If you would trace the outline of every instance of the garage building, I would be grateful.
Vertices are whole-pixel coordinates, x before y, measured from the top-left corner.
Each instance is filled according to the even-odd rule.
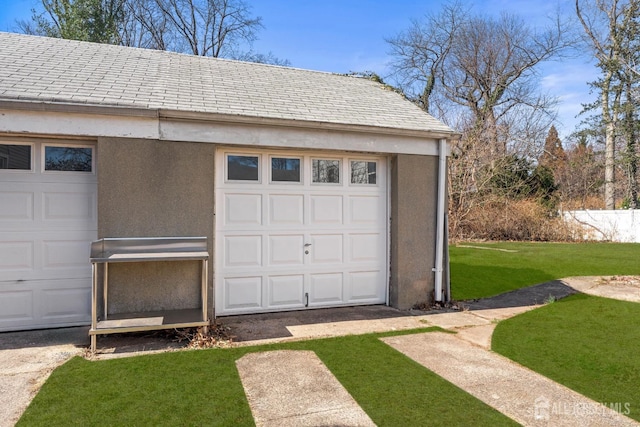
[[[210,317],[240,314],[384,303],[402,309],[448,298],[445,214],[447,140],[454,135],[453,131],[386,86],[364,78],[283,67],[0,32],[0,331],[84,325],[91,321],[91,285],[90,242],[99,238],[164,237],[207,237],[209,258],[206,308]],[[109,272],[109,313],[142,312],[201,307],[198,263],[168,263],[129,263],[116,266]]]

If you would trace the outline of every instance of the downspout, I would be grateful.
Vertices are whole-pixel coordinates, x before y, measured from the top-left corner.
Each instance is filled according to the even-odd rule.
[[[446,154],[447,143],[446,139],[439,139],[439,146],[438,182],[437,199],[437,212],[436,235],[435,262],[435,266],[432,271],[435,272],[435,302],[443,302],[443,265],[445,246],[445,221],[446,191]]]

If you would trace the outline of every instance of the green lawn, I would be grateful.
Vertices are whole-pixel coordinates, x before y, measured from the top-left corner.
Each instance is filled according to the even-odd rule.
[[[267,346],[178,352],[96,362],[75,358],[53,372],[18,424],[28,426],[77,425],[214,425],[235,426],[254,425],[234,361],[248,352],[282,349],[314,350],[377,425],[502,425],[514,423],[493,409],[378,340],[383,334],[370,334]],[[640,338],[640,305],[581,295],[576,295],[499,323],[493,338],[494,350],[602,403],[630,405],[632,417],[640,420],[640,354],[637,349]],[[640,245],[604,243],[569,244],[537,243],[470,243],[450,247],[453,297],[459,300],[484,297],[558,278],[581,275],[640,274]]]
[[[640,353],[638,347],[640,340],[640,304],[578,294],[501,322],[497,326],[492,339],[492,349],[501,354],[599,402],[616,409],[635,419],[640,421]]]
[[[452,296],[456,301],[486,297],[555,279],[573,276],[606,275],[640,275],[640,244],[602,243],[537,243],[502,242],[498,243],[462,243],[450,246],[451,284]]]
[[[93,362],[77,357],[55,370],[17,424],[27,426],[116,425],[121,426],[164,425],[251,426],[253,421],[235,365],[235,360],[248,352],[282,349],[313,350],[351,394],[377,425],[384,426],[517,425],[510,419],[378,340],[383,334],[369,334],[267,346],[178,352]]]

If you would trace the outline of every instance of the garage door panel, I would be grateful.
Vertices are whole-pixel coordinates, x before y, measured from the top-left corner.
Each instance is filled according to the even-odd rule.
[[[293,194],[289,195],[281,194],[273,194],[269,196],[269,223],[278,226],[291,226],[298,227],[304,224],[304,196],[301,194]]]
[[[304,306],[304,275],[270,276],[268,280],[269,286],[269,308],[299,308]]]
[[[91,278],[91,266],[89,262],[90,250],[90,241],[95,239],[96,230],[70,230],[68,231],[53,231],[41,232],[37,231],[0,233],[0,282],[20,280],[37,280],[67,278]],[[91,286],[89,281],[86,286]]]
[[[225,214],[225,225],[256,226],[262,224],[262,196],[259,194],[241,194],[227,193],[225,196],[224,206]]]
[[[350,224],[371,225],[376,225],[380,223],[384,214],[384,203],[381,197],[374,195],[370,196],[353,196],[349,197],[349,214]]]
[[[39,280],[15,283],[0,283],[0,331],[81,325],[88,324],[90,320],[90,307],[91,289],[87,285],[87,279],[56,279],[52,280]]]
[[[235,277],[224,279],[224,309],[231,311],[244,311],[262,306],[262,277]]]
[[[302,265],[304,262],[304,235],[300,234],[296,235],[273,235],[269,236],[269,245],[268,249],[270,266],[295,265]]]
[[[311,225],[339,225],[343,223],[343,197],[334,195],[310,195],[311,209],[310,221]]]
[[[309,248],[312,264],[343,263],[343,234],[311,234],[311,245]]]
[[[85,192],[65,192],[45,191],[42,193],[43,203],[42,219],[46,222],[51,221],[67,221],[92,223],[96,216],[96,208],[95,193]]]
[[[6,280],[6,273],[19,271],[30,271],[34,269],[34,241],[2,241],[0,241],[0,280]]]
[[[33,296],[34,292],[31,290],[4,289],[7,287],[0,284],[0,330],[7,330],[8,327],[18,325],[25,324],[33,322]]]
[[[340,304],[343,300],[343,274],[339,273],[322,273],[318,274],[311,274],[310,279],[309,305],[325,305],[329,303]]]
[[[68,281],[66,289],[61,283],[59,287],[51,289],[43,289],[41,292],[41,301],[40,299],[42,318],[45,321],[55,322],[89,320],[90,312],[86,309],[90,307],[91,297],[91,289],[84,286],[82,281],[75,281],[77,286],[73,287],[69,286],[73,281]]]
[[[34,192],[20,191],[0,191],[0,227],[4,226],[6,222],[11,221],[29,222],[34,220]]]
[[[90,288],[91,266],[89,261],[90,253],[90,242],[96,239],[97,230],[79,230],[57,230],[44,232],[34,237],[36,252],[36,268],[33,272],[33,279],[83,279],[86,289]]]
[[[241,267],[262,266],[262,236],[258,235],[243,235],[241,236],[227,236],[224,238],[225,244],[225,267]]]
[[[43,269],[80,269],[86,271],[91,271],[87,261],[90,256],[90,245],[87,243],[86,236],[83,238],[72,240],[46,240],[42,241],[43,264]]]
[[[384,255],[385,245],[385,239],[381,233],[363,233],[361,234],[351,234],[348,236],[349,242],[349,262],[359,263],[360,262],[380,262],[380,261]]]
[[[349,273],[350,291],[349,301],[354,302],[377,301],[384,295],[384,289],[381,285],[384,281],[380,270],[375,271],[353,272]]]

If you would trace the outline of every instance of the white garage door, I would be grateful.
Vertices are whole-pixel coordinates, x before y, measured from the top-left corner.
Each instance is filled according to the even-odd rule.
[[[0,331],[80,325],[90,323],[91,270],[89,259],[90,241],[97,237],[95,151],[91,144],[71,144],[56,142],[23,142],[0,140]]]
[[[383,157],[352,155],[338,155],[330,153],[253,152],[219,150],[217,154],[216,189],[216,311],[218,315],[381,303],[386,301],[388,276],[387,247],[387,160]]]

